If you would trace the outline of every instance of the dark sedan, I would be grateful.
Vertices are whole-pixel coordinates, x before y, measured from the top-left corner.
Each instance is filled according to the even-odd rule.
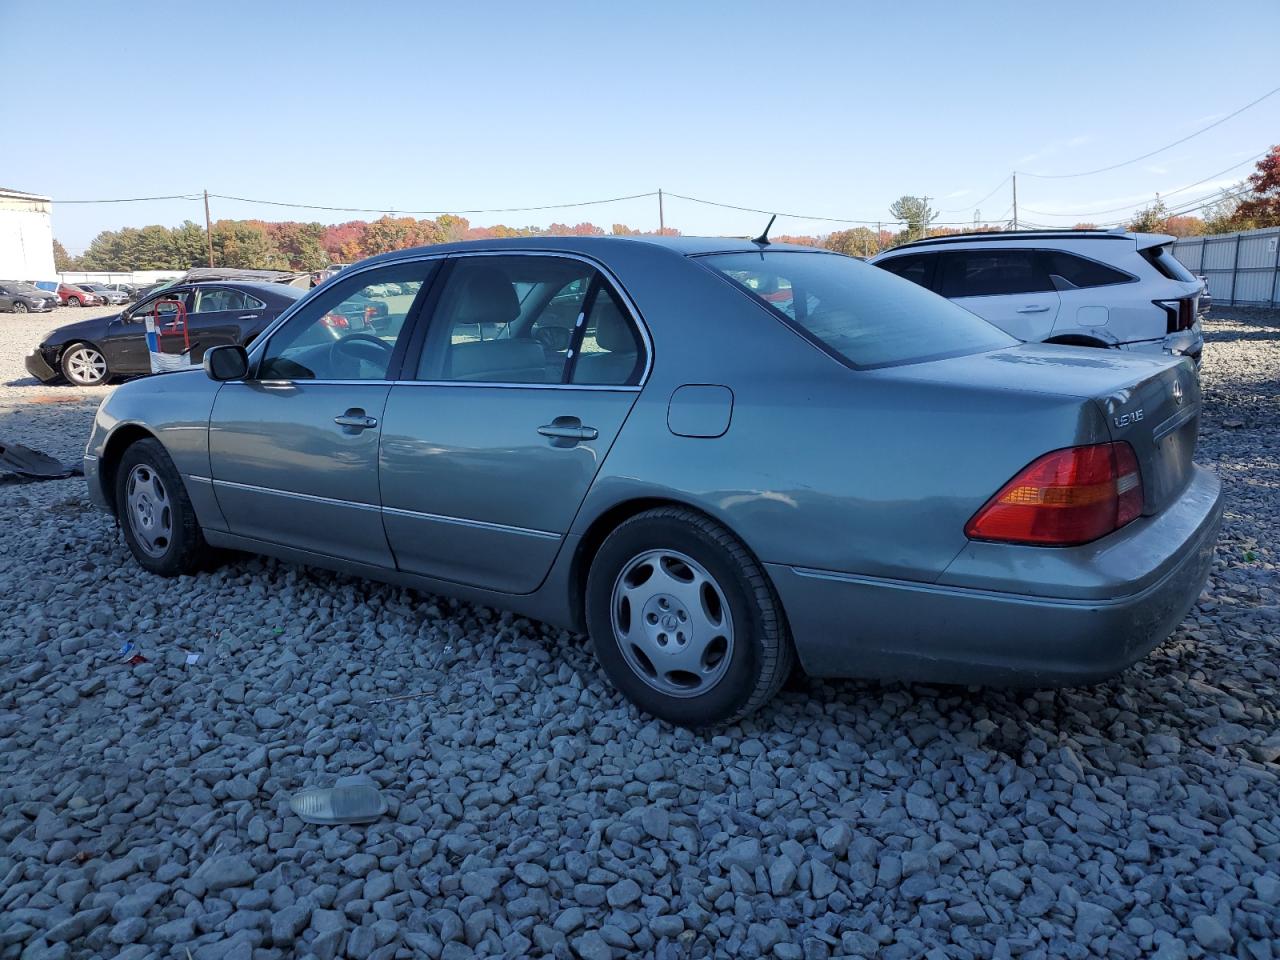
[[[0,310],[17,313],[44,312],[51,310],[59,304],[55,294],[42,290],[29,283],[13,282],[0,282]]]
[[[89,319],[54,329],[26,358],[26,370],[46,384],[62,378],[77,386],[96,386],[118,376],[138,376],[153,372],[146,336],[146,319],[154,317],[163,341],[166,333],[177,336],[181,315],[186,320],[179,349],[194,363],[200,362],[206,349],[215,345],[249,344],[264,328],[304,293],[299,289],[281,284],[231,282],[182,284],[159,290],[118,314]]]

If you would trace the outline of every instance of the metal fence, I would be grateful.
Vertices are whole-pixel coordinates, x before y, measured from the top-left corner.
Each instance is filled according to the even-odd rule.
[[[1207,278],[1209,290],[1215,304],[1280,306],[1280,226],[1229,234],[1176,239],[1172,249],[1175,257],[1190,271]]]

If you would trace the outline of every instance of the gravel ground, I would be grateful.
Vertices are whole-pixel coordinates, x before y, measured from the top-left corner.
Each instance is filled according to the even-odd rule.
[[[1219,469],[1229,494],[1226,525],[1209,587],[1170,641],[1122,677],[1089,689],[1025,693],[794,679],[775,703],[744,723],[703,737],[646,720],[606,686],[583,639],[500,612],[248,557],[201,576],[164,582],[138,571],[109,520],[89,509],[81,481],[0,485],[0,798],[0,957],[351,958],[513,956],[1008,958],[1280,956],[1280,640],[1277,538],[1280,526],[1280,327],[1215,320],[1204,370],[1208,399],[1199,459]],[[21,357],[50,320],[0,316],[0,437],[27,441],[67,459],[79,454],[100,392],[42,387],[22,378]],[[291,791],[361,771],[383,787],[391,808],[381,822],[362,828],[306,826],[287,811]],[[122,643],[136,643],[146,662],[123,663]]]

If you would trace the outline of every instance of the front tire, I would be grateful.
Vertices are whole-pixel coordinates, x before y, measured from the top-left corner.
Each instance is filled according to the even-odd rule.
[[[82,299],[74,297],[69,297],[67,301],[67,305],[73,307],[82,307],[84,304]]]
[[[586,586],[586,619],[597,657],[614,685],[642,710],[669,722],[694,728],[736,721],[760,708],[776,694],[794,666],[794,651],[780,602],[760,565],[734,536],[706,516],[684,508],[666,507],[643,512],[619,525],[604,541],[592,562]]]
[[[117,513],[126,542],[138,563],[151,573],[167,577],[193,573],[202,567],[209,558],[210,550],[203,537],[195,513],[180,476],[163,446],[157,440],[149,438],[135,442],[124,453],[115,473],[115,497]]]
[[[70,383],[76,386],[88,387],[101,385],[108,380],[110,373],[105,357],[96,347],[87,343],[76,343],[64,351],[60,364],[63,375]]]
[[[24,314],[28,313],[28,307],[20,301],[15,301],[13,305],[13,312],[17,314]]]

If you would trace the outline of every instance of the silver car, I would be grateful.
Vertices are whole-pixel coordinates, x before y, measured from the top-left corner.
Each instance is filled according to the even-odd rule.
[[[850,258],[808,248],[724,239],[548,238],[466,243],[395,252],[353,266],[291,307],[250,346],[211,348],[201,369],[122,384],[100,407],[84,466],[93,502],[121,517],[126,542],[144,569],[169,576],[198,570],[211,546],[252,551],[507,608],[590,634],[604,672],[640,708],[677,724],[706,725],[741,717],[769,701],[797,662],[811,675],[887,677],[963,683],[1074,684],[1112,676],[1166,639],[1206,582],[1221,515],[1219,480],[1193,463],[1202,395],[1191,360],[1019,342],[920,286]]]

